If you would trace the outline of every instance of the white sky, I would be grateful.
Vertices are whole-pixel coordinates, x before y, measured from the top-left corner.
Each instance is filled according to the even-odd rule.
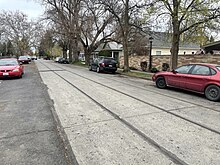
[[[43,14],[43,8],[38,2],[37,4],[37,0],[0,0],[0,12],[4,10],[7,11],[17,11],[17,10],[21,11],[26,14],[27,14],[29,19],[35,19]]]

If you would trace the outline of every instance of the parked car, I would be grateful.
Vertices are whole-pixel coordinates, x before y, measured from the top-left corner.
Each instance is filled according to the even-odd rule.
[[[31,60],[31,56],[27,55],[27,57],[29,61],[30,63],[32,59]]]
[[[62,57],[56,57],[54,61],[57,62],[59,62],[59,59]]]
[[[32,56],[31,59],[32,60],[37,60],[37,57],[36,56]]]
[[[6,58],[4,59],[0,59],[0,78],[7,77],[15,77],[22,78],[22,76],[24,72],[24,66],[21,65],[16,58]]]
[[[65,58],[60,58],[58,61],[58,63],[65,64],[69,64],[69,61]]]
[[[19,56],[18,61],[24,64],[27,63],[25,64],[29,64],[30,60],[27,56]]]
[[[100,57],[96,58],[90,61],[89,68],[90,71],[93,71],[91,70],[98,72],[98,73],[103,71],[104,73],[105,71],[108,72],[115,73],[117,70],[117,65],[118,65],[116,60],[114,58],[108,57]]]
[[[212,101],[216,101],[220,100],[220,65],[208,64],[187,64],[189,65],[184,65],[177,68],[177,69],[173,70],[170,72],[159,72],[154,74],[152,78],[153,81],[155,81],[157,87],[160,88],[165,88],[168,86],[179,88],[203,94],[207,97],[206,98]]]
[[[48,56],[44,56],[43,59],[46,60],[50,60],[50,57]]]

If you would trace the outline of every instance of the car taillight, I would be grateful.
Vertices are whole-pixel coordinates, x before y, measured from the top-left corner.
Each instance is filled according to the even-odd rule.
[[[105,63],[103,63],[99,64],[103,67],[105,66]]]

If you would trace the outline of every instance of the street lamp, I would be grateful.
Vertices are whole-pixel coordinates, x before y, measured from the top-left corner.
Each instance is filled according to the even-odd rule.
[[[149,39],[150,45],[149,58],[149,71],[151,71],[152,65],[152,47],[153,37],[150,36]]]

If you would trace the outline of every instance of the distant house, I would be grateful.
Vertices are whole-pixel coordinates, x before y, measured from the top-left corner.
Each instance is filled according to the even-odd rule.
[[[94,55],[96,56],[102,51],[108,51],[110,52],[110,56],[118,60],[121,55],[122,57],[123,53],[123,47],[122,45],[115,42],[106,42],[108,43],[104,43],[100,44],[98,48],[94,51]]]
[[[167,33],[161,32],[156,32],[152,34],[153,39],[152,46],[152,55],[170,55],[171,53],[170,51],[172,46],[171,39],[171,35]],[[200,51],[200,45],[198,44],[180,41],[179,50],[179,54],[181,55],[185,54],[189,55],[190,54],[195,54],[199,49]]]

